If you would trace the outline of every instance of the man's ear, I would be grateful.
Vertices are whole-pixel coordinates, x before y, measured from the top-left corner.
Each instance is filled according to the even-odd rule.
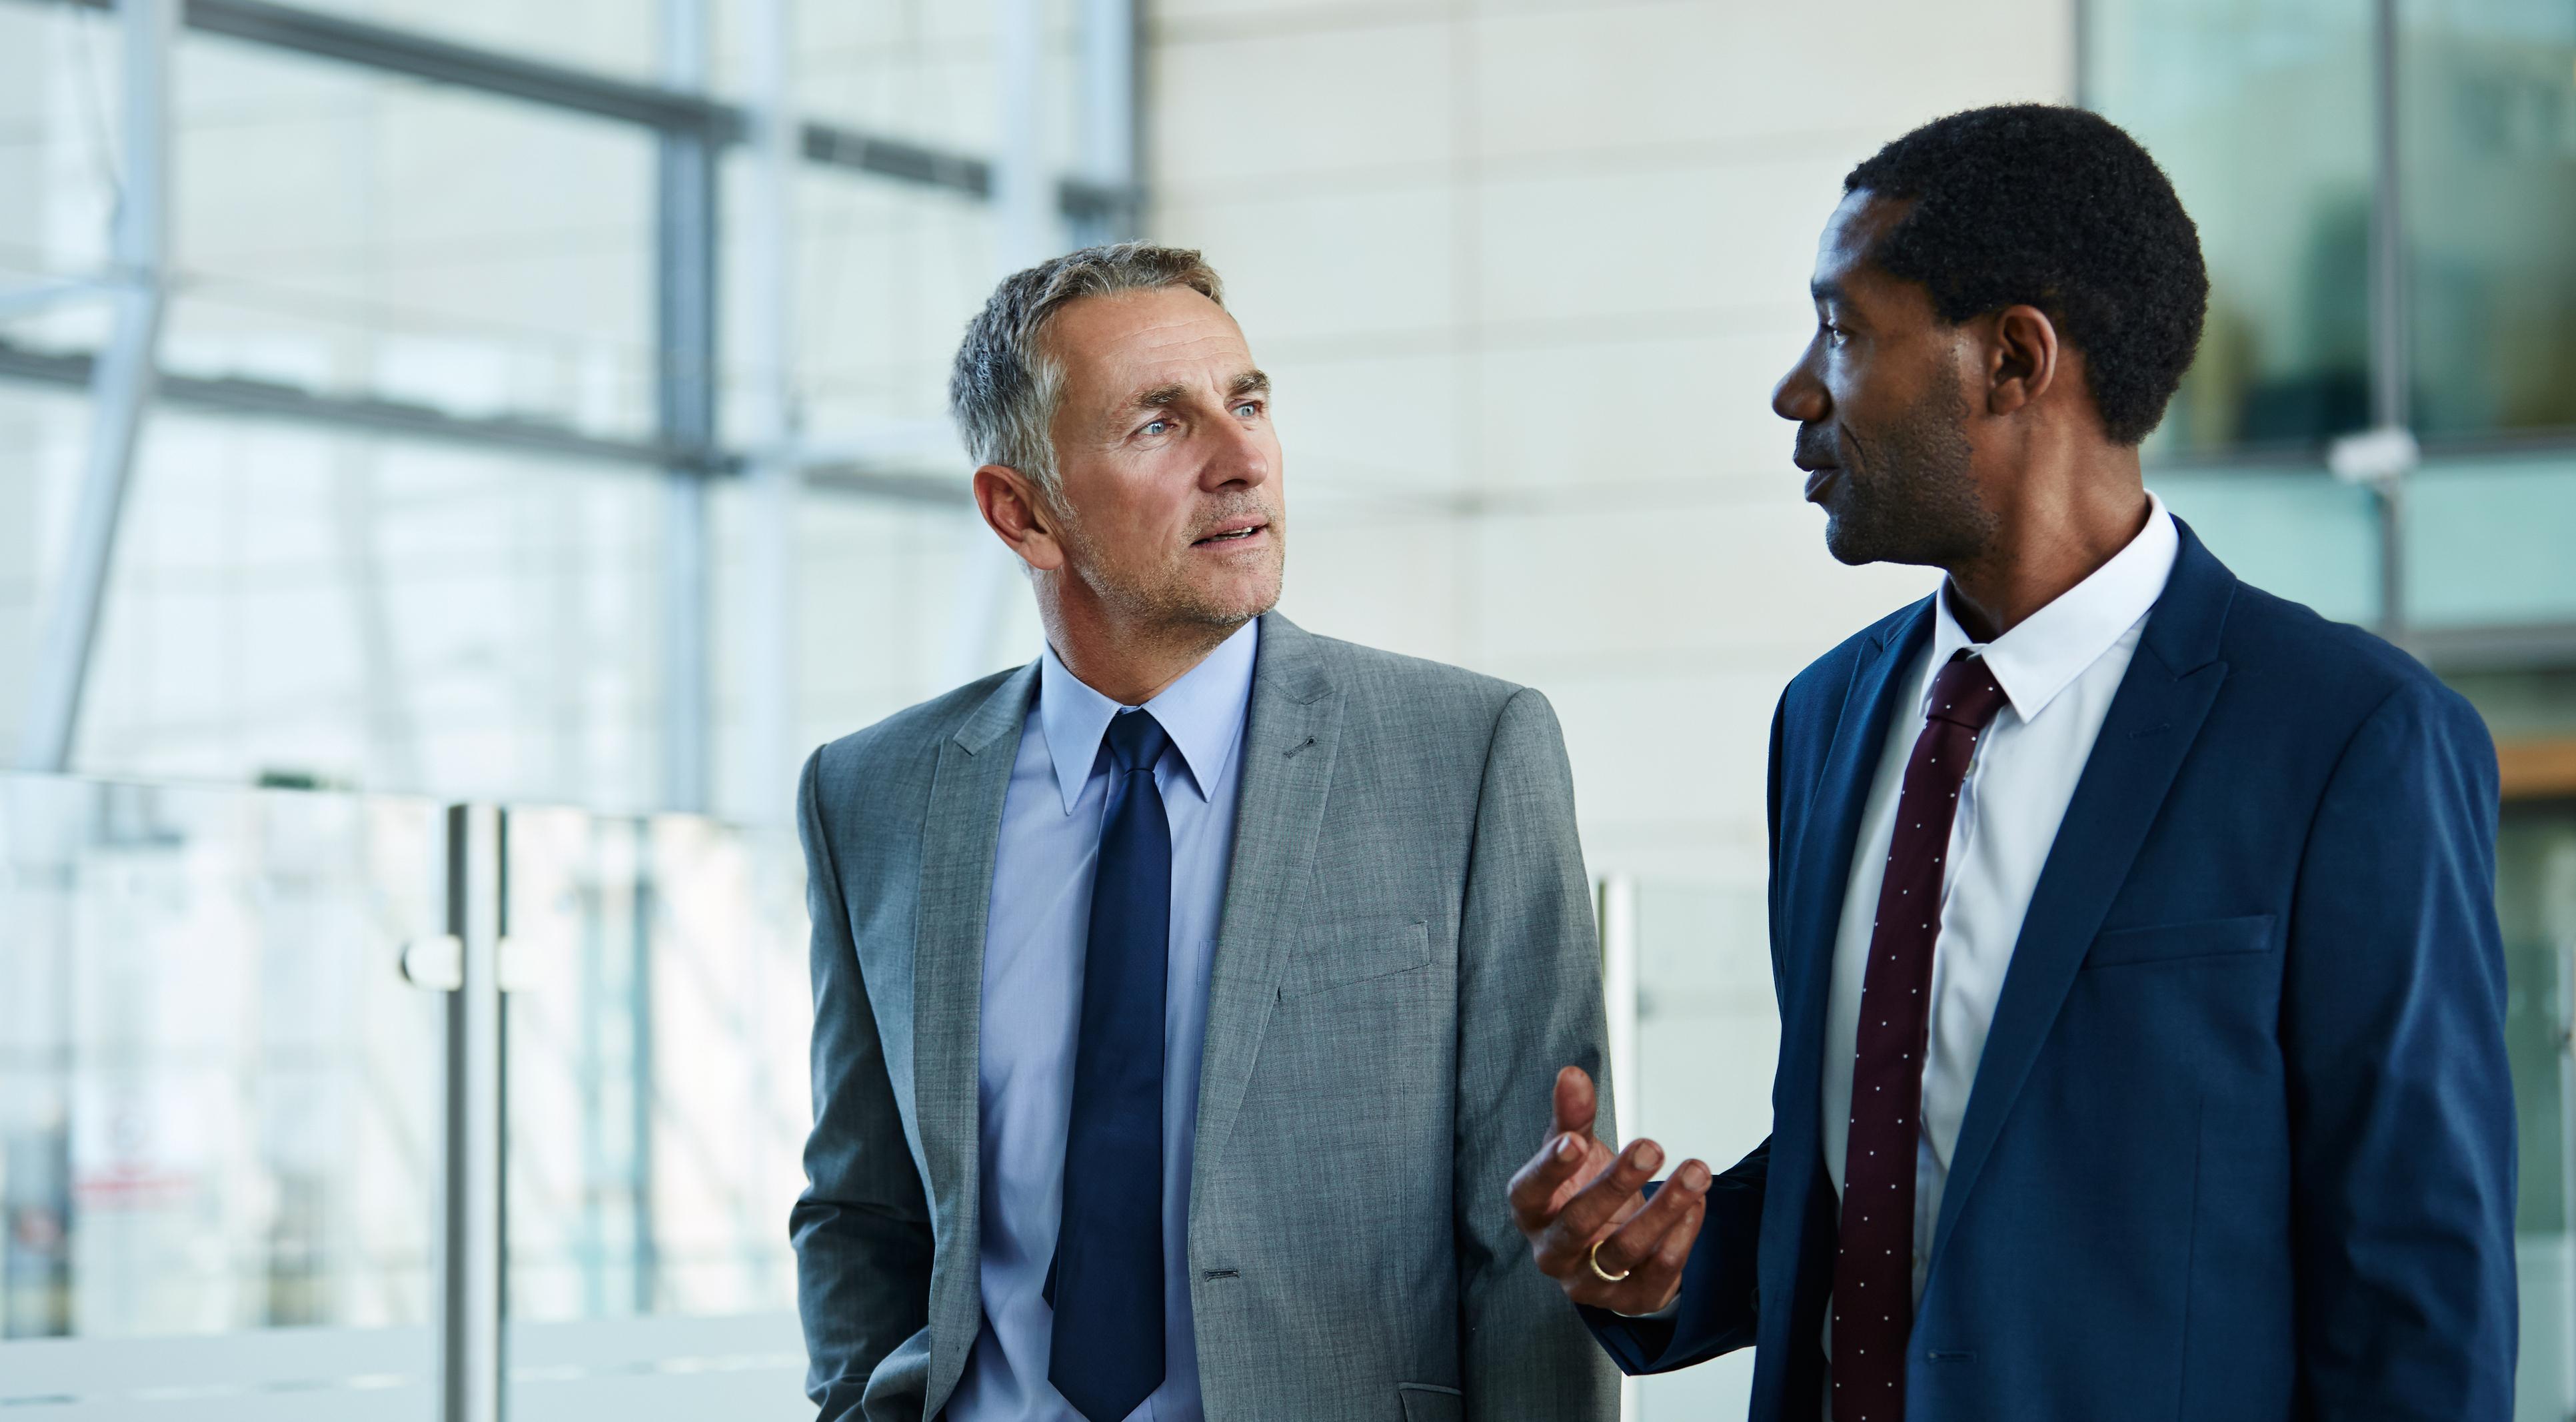
[[[1052,571],[1063,566],[1066,557],[1054,511],[1035,480],[1021,471],[1005,465],[989,464],[977,468],[972,479],[973,497],[986,525],[1034,571]]]
[[[1986,410],[1993,416],[2009,415],[2040,399],[2053,384],[2058,373],[2061,349],[2053,321],[2036,307],[2015,304],[1990,317],[1990,335],[1986,357]]]

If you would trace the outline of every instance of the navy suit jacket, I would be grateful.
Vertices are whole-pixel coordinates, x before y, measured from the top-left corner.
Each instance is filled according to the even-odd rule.
[[[2508,1418],[2517,1339],[2514,1116],[2502,1030],[2507,985],[2492,894],[2498,794],[2493,743],[2469,705],[2394,647],[2241,583],[2184,528],[2178,560],[2109,711],[2030,902],[1956,1144],[1907,1362],[1908,1422]],[[1820,1142],[1820,1067],[1830,968],[1854,840],[1884,739],[1934,616],[1929,598],[1863,631],[1802,672],[1780,700],[1770,753],[1771,951],[1783,1028],[1769,1140],[1716,1181],[1673,1319],[1643,1322],[1585,1310],[1597,1336],[1629,1373],[1663,1372],[1754,1344],[1753,1422],[1816,1418],[1828,1382],[1819,1341],[1839,1217]]]

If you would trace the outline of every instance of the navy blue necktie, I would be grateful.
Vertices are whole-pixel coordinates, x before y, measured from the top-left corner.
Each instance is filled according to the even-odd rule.
[[[1063,1204],[1050,1298],[1053,1314],[1049,1380],[1090,1422],[1121,1422],[1161,1384],[1166,1372],[1162,1220],[1164,1035],[1172,855],[1166,811],[1152,772],[1170,740],[1149,711],[1118,713],[1106,733],[1112,767],[1091,903],[1063,1187]]]

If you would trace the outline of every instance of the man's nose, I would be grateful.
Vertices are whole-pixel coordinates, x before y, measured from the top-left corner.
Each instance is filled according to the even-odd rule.
[[[1830,414],[1830,400],[1823,383],[1814,376],[1809,361],[1803,358],[1781,378],[1775,387],[1771,407],[1780,418],[1803,424],[1820,422]]]
[[[1214,444],[1202,469],[1201,482],[1203,487],[1211,489],[1237,484],[1255,487],[1267,482],[1272,474],[1269,451],[1255,430],[1231,417],[1217,423]]]

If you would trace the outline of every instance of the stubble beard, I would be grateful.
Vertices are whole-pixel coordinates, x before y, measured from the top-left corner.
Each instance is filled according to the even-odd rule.
[[[1845,426],[1841,434],[1840,487],[1828,502],[1827,547],[1834,558],[1848,565],[1882,562],[1946,567],[1976,559],[1992,544],[1998,521],[1985,505],[1972,475],[1973,448],[1964,433],[1968,409],[1956,375],[1948,371],[1923,398],[1865,443]]]
[[[1215,642],[1273,608],[1279,599],[1284,575],[1284,534],[1278,513],[1265,505],[1254,503],[1225,513],[1257,514],[1269,521],[1266,536],[1272,541],[1271,562],[1266,577],[1247,590],[1218,592],[1194,584],[1182,559],[1166,558],[1151,566],[1133,566],[1106,555],[1077,517],[1061,513],[1059,533],[1072,557],[1067,572],[1080,580],[1102,606],[1127,625],[1151,636]]]

